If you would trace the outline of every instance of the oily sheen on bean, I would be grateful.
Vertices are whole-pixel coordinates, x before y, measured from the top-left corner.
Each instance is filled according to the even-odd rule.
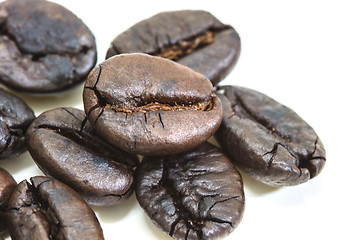
[[[48,177],[37,176],[30,179],[30,183],[25,180],[19,183],[9,200],[8,209],[6,214],[6,218],[9,228],[10,235],[12,240],[29,240],[33,239],[42,240],[60,239],[69,240],[83,240],[87,239],[100,240],[104,239],[102,230],[96,216],[92,210],[86,203],[75,191],[59,181]]]
[[[221,126],[215,135],[221,145],[239,167],[257,179],[267,184],[277,186],[284,186],[301,184],[318,175],[323,167],[326,159],[325,153],[325,149],[319,137],[311,127],[292,110],[263,94],[253,90],[241,87],[223,86],[217,93],[223,105],[224,111],[224,118]]]
[[[140,52],[173,60],[194,70],[204,75],[215,85],[225,78],[237,62],[240,52],[240,39],[238,34],[231,26],[223,24],[211,14],[209,12],[197,10],[183,10],[181,11],[163,12],[136,24],[124,32],[118,35],[113,41],[107,53],[106,58],[123,53],[131,53]]]
[[[144,157],[142,162],[136,175],[136,195],[140,205],[145,211],[152,221],[156,225],[166,233],[176,239],[200,240],[209,239],[219,239],[224,237],[234,230],[241,220],[244,209],[245,200],[242,179],[239,173],[231,162],[224,154],[221,150],[208,143],[204,143],[195,149],[188,152],[170,156],[160,157]]]
[[[85,111],[97,133],[112,144],[126,151],[143,155],[165,155],[178,153],[194,148],[212,136],[221,123],[222,115],[222,109],[219,100],[214,94],[211,82],[202,75],[173,61],[144,54],[121,54],[113,57],[98,65],[89,75],[85,84],[83,96]]]
[[[95,134],[94,130],[89,123],[84,112],[80,110],[72,108],[57,108],[43,113],[35,120],[29,128],[26,135],[26,141],[30,154],[40,169],[47,175],[55,178],[71,187],[79,193],[89,204],[101,206],[115,205],[128,198],[133,191],[133,175],[139,161],[137,155],[132,155],[119,149],[114,148],[105,141]]]
[[[86,27],[82,21],[71,12],[58,4],[43,0],[8,0],[0,3],[0,82],[12,89],[30,94],[48,94],[66,90],[78,84],[83,81],[96,62],[97,57],[95,39],[90,30]]]

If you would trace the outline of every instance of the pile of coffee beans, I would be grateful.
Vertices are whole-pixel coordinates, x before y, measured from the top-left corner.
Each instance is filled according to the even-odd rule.
[[[0,89],[0,159],[7,159],[28,151],[36,164],[46,176],[35,176],[18,184],[6,170],[0,168],[0,235],[8,230],[12,239],[104,239],[102,229],[94,213],[88,204],[95,206],[110,206],[120,204],[135,192],[138,202],[155,225],[174,239],[223,239],[238,226],[244,213],[245,201],[243,181],[237,167],[259,181],[272,186],[290,186],[304,183],[319,174],[326,161],[324,146],[314,130],[292,110],[260,92],[238,86],[222,86],[218,85],[234,67],[240,54],[240,37],[234,28],[221,22],[208,12],[187,10],[161,13],[136,24],[115,38],[107,51],[106,60],[95,66],[97,56],[95,38],[83,22],[68,10],[57,4],[43,0],[8,0],[0,4],[0,83],[15,91],[40,97],[57,94],[84,83],[83,92],[84,111],[68,107],[49,109],[36,117],[27,104],[7,91]],[[213,136],[218,140],[221,149],[206,141]]]

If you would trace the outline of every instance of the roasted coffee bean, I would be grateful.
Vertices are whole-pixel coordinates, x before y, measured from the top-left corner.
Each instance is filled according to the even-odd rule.
[[[221,126],[217,132],[216,137],[221,145],[239,167],[252,176],[261,181],[267,184],[277,186],[295,185],[305,182],[319,174],[325,163],[325,149],[320,139],[313,129],[291,109],[260,93],[250,89],[238,87],[224,86],[217,93],[223,105],[224,111],[224,118]]]
[[[93,211],[77,193],[66,185],[54,179],[47,177],[34,177],[30,179],[31,184],[25,180],[20,183],[15,190],[10,198],[6,214],[6,218],[9,228],[10,235],[13,240],[35,239],[39,240],[46,239],[80,240],[85,239],[104,239],[101,227]]]
[[[5,210],[7,206],[8,200],[10,197],[17,184],[13,177],[5,170],[1,168],[0,169],[0,240],[6,229],[4,215]]]
[[[18,155],[26,150],[24,142],[25,140],[25,134],[28,127],[31,123],[35,117],[34,113],[27,104],[17,97],[7,92],[0,88],[0,159],[2,159]]]
[[[72,108],[59,108],[42,113],[32,124],[29,128],[26,135],[26,142],[30,153],[36,163],[39,167],[46,175],[51,176],[71,187],[79,193],[89,204],[101,206],[114,205],[129,197],[133,191],[133,176],[135,169],[139,162],[138,157],[113,147],[97,136],[94,132],[83,111]]]
[[[207,143],[204,143],[192,151],[175,155],[163,157],[145,157],[139,167],[136,177],[136,196],[141,206],[155,224],[165,232],[175,239],[218,239],[227,235],[238,225],[241,220],[243,214],[245,201],[242,179],[239,173],[229,159],[225,156],[221,150]]]
[[[186,67],[169,60],[144,54],[121,54],[113,57],[100,64],[90,73],[85,85],[83,97],[85,111],[97,133],[112,144],[126,151],[144,155],[163,155],[179,153],[195,147],[209,138],[216,130],[221,123],[222,115],[221,103],[214,94],[211,82],[202,75]]]
[[[126,31],[116,37],[111,44],[106,56],[108,58],[116,54],[141,52],[170,59],[191,68],[196,71],[203,74],[215,85],[223,79],[231,70],[237,61],[240,53],[240,39],[238,34],[231,26],[223,24],[208,12],[202,11],[185,10],[185,11],[164,12],[136,24]]]
[[[96,48],[94,36],[81,20],[68,10],[57,4],[43,0],[8,0],[0,4],[0,82],[11,88],[16,90],[33,94],[38,94],[51,93],[66,90],[83,81],[96,62]]]

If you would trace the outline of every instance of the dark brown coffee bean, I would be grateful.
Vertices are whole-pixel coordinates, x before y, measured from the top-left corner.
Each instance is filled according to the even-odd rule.
[[[27,104],[17,97],[7,92],[0,88],[0,159],[2,159],[18,155],[26,150],[24,142],[25,140],[25,134],[28,127],[31,123],[35,117],[34,113]]]
[[[83,97],[85,111],[97,133],[112,144],[126,151],[144,155],[163,155],[179,153],[195,147],[210,137],[220,125],[222,117],[222,109],[218,98],[214,95],[211,82],[203,76],[186,67],[169,60],[144,54],[122,54],[109,59],[99,65],[90,73],[85,85]]]
[[[97,136],[88,121],[84,112],[73,108],[59,108],[42,113],[30,126],[26,135],[26,142],[30,153],[36,163],[39,167],[46,175],[51,176],[71,187],[79,193],[89,204],[101,206],[114,205],[129,197],[133,191],[133,176],[135,169],[139,162],[138,157],[113,147]]]
[[[17,184],[13,177],[5,170],[1,168],[0,169],[0,239],[6,230],[4,215],[5,210],[7,207],[8,200],[10,197]]]
[[[218,239],[227,235],[238,225],[243,215],[245,200],[242,179],[240,175],[228,158],[224,155],[222,151],[208,143],[204,143],[194,150],[177,155],[162,157],[145,157],[139,167],[136,177],[136,196],[141,206],[156,225],[172,237],[176,239]]]
[[[231,26],[223,24],[208,12],[202,11],[185,10],[185,11],[164,12],[138,23],[114,39],[107,53],[106,59],[116,54],[141,52],[170,59],[191,68],[196,71],[203,74],[215,85],[223,79],[231,70],[235,64],[240,54],[240,39],[238,34]]]
[[[293,111],[287,107],[280,104],[267,96],[253,90],[238,87],[224,86],[217,93],[223,105],[224,111],[224,118],[221,126],[217,132],[216,137],[221,145],[232,158],[239,167],[257,179],[267,184],[278,186],[295,185],[305,182],[319,174],[326,160],[324,147],[319,137],[311,127]]]
[[[46,239],[82,240],[83,239],[104,239],[101,227],[93,211],[79,195],[73,190],[64,184],[54,179],[47,177],[34,177],[30,179],[31,184],[25,180],[21,182],[13,193],[9,201],[6,217],[8,224],[11,238],[14,240],[35,239],[39,240]]]
[[[0,4],[0,82],[16,90],[33,94],[51,93],[66,90],[83,81],[96,62],[96,48],[94,36],[81,20],[68,10],[57,4],[42,0],[9,0]]]

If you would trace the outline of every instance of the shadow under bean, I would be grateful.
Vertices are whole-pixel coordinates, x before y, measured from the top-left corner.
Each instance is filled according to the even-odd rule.
[[[238,170],[240,173],[242,177],[244,183],[245,191],[247,194],[250,190],[250,194],[258,196],[269,194],[282,188],[280,187],[276,187],[267,185],[261,182],[256,180],[238,168]]]
[[[92,206],[91,207],[96,213],[100,221],[106,223],[113,223],[122,220],[129,214],[132,209],[134,209],[137,202],[136,197],[134,192],[128,199],[121,203],[115,206],[104,207]]]

